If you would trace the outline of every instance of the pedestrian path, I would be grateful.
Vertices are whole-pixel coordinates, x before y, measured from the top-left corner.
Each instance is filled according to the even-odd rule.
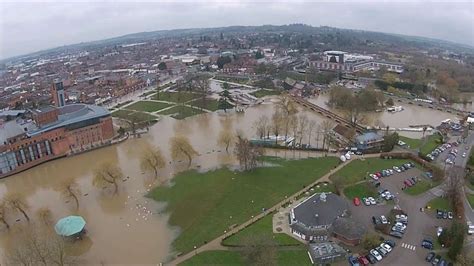
[[[403,242],[401,246],[404,248],[415,251],[416,247],[415,245],[408,244],[404,243]]]

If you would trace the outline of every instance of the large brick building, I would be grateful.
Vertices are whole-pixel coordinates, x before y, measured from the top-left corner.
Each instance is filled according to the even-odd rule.
[[[0,112],[0,178],[8,176],[53,159],[84,151],[110,143],[114,135],[112,120],[109,112],[105,108],[93,105],[79,104],[73,104],[60,107],[53,107],[49,106],[41,109],[24,111],[6,111]]]

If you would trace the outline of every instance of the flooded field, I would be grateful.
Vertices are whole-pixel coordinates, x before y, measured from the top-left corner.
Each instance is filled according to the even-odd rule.
[[[177,172],[186,170],[187,162],[170,162],[169,139],[177,134],[186,135],[199,154],[193,161],[192,167],[203,170],[214,168],[224,165],[236,164],[232,156],[219,148],[216,141],[221,130],[227,128],[238,131],[250,138],[255,136],[254,122],[262,115],[272,116],[274,106],[271,99],[264,104],[246,109],[245,113],[208,113],[182,120],[165,117],[151,128],[149,133],[137,139],[130,139],[123,143],[83,154],[50,162],[13,176],[0,180],[0,195],[4,196],[8,192],[17,192],[24,196],[29,206],[28,212],[34,221],[35,212],[40,208],[47,207],[52,211],[55,221],[62,217],[73,214],[80,214],[87,220],[87,238],[76,243],[73,249],[82,262],[89,263],[155,264],[167,260],[173,253],[170,244],[179,232],[179,228],[170,228],[167,223],[168,215],[160,212],[163,206],[143,196],[154,186],[169,181]],[[414,124],[438,124],[441,120],[454,117],[450,114],[413,106],[405,106],[405,111],[393,114],[385,113],[372,113],[368,118],[393,127],[407,127]],[[121,167],[125,177],[120,183],[118,195],[112,195],[111,191],[105,190],[92,186],[93,170],[103,162],[111,162]],[[142,172],[139,167],[140,153],[149,145],[159,146],[168,162],[166,167],[159,172],[159,179],[155,180],[151,174]],[[80,187],[79,210],[75,210],[74,204],[61,197],[61,184],[65,178],[74,178]],[[9,240],[15,237],[15,228],[25,221],[14,222],[20,217],[7,217],[12,226],[10,231],[4,230],[0,232],[0,243],[3,252],[8,248]],[[316,155],[306,152],[280,151],[270,151],[269,155],[297,158]],[[310,112],[300,111],[320,124],[325,118]],[[325,107],[325,96],[310,100]],[[314,134],[310,143],[316,143]]]
[[[177,172],[185,170],[187,166],[186,162],[169,162],[165,168],[160,171],[158,182],[149,174],[142,173],[139,167],[140,154],[146,146],[155,145],[160,147],[166,159],[170,161],[169,148],[169,139],[177,133],[186,135],[200,155],[193,160],[193,166],[202,170],[236,163],[232,157],[224,151],[220,151],[217,145],[217,136],[223,127],[241,131],[245,136],[252,137],[256,134],[252,124],[263,114],[270,116],[273,111],[273,104],[264,104],[247,109],[245,113],[222,114],[212,113],[192,117],[181,121],[166,117],[150,128],[150,132],[138,139],[130,139],[123,143],[72,157],[52,161],[16,175],[0,180],[0,193],[2,197],[8,192],[19,192],[26,200],[29,206],[28,214],[36,221],[35,212],[40,208],[47,207],[52,211],[55,221],[62,217],[73,214],[79,214],[86,219],[87,238],[74,244],[74,253],[85,263],[115,263],[130,264],[157,263],[165,261],[172,253],[170,243],[179,232],[178,228],[170,228],[167,223],[167,214],[160,213],[161,205],[143,196],[155,185],[169,179]],[[111,162],[120,166],[125,177],[120,183],[118,196],[110,192],[92,186],[93,170],[105,162]],[[79,211],[75,211],[75,203],[61,197],[61,185],[65,178],[74,178],[79,185],[81,191]],[[9,231],[3,229],[0,233],[0,244],[4,252],[8,247],[9,241],[14,238],[18,227],[26,221],[14,222],[22,216],[7,218],[13,228]],[[285,156],[298,158],[308,156],[307,152],[272,151],[271,155]],[[309,117],[320,123],[323,118],[308,112]]]

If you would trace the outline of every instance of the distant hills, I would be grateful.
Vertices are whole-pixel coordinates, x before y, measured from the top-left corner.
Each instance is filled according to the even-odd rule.
[[[40,51],[24,55],[1,60],[0,62],[6,62],[16,60],[22,58],[32,58],[53,53],[58,53],[92,48],[100,46],[124,44],[136,42],[144,42],[158,39],[166,37],[180,37],[188,35],[198,35],[228,33],[248,33],[252,32],[259,33],[288,33],[292,32],[310,36],[324,40],[330,40],[335,38],[340,40],[334,44],[335,48],[338,46],[345,46],[349,48],[353,45],[359,45],[370,42],[389,47],[400,46],[411,48],[428,49],[432,48],[447,49],[460,53],[470,53],[474,54],[474,47],[467,45],[442,40],[423,37],[358,30],[344,29],[324,26],[316,27],[304,24],[292,24],[288,25],[234,26],[211,28],[198,28],[186,29],[164,30],[134,33],[107,39],[68,45]]]

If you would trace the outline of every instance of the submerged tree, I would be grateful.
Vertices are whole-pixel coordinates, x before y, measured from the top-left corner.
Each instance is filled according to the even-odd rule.
[[[114,187],[114,193],[115,195],[118,191],[118,181],[122,179],[123,178],[123,174],[121,169],[117,166],[116,166],[111,163],[107,162],[102,164],[97,168],[95,170],[93,181],[93,185],[97,187],[102,188],[109,185],[113,185]]]
[[[235,137],[231,130],[227,128],[223,128],[221,132],[219,134],[218,141],[218,145],[225,147],[227,153],[229,152],[229,148],[233,141]]]
[[[73,199],[75,203],[76,207],[76,210],[79,209],[79,198],[78,198],[81,193],[80,189],[78,185],[73,178],[67,178],[61,185],[61,195],[66,199]]]
[[[5,203],[6,202],[0,202],[0,222],[4,224],[7,229],[10,229],[10,225],[8,223],[6,219],[7,213],[7,207]]]
[[[188,160],[188,167],[191,165],[193,157],[197,155],[198,154],[192,146],[189,141],[187,137],[180,135],[174,137],[170,139],[171,144],[170,146],[171,152],[171,156],[173,160],[178,160],[181,158],[186,157]]]
[[[258,161],[259,157],[263,154],[263,149],[260,147],[252,145],[249,140],[242,137],[242,136],[238,135],[236,145],[234,152],[239,161],[240,165],[245,171],[253,169],[257,166]]]
[[[36,213],[37,217],[43,225],[47,226],[51,226],[53,223],[53,217],[52,213],[50,209],[46,207],[41,207],[43,208],[39,208]]]
[[[152,147],[145,150],[141,157],[140,162],[141,169],[144,171],[153,171],[154,173],[154,177],[157,178],[158,176],[158,170],[164,167],[165,165],[165,160],[162,154],[160,149],[157,147]]]
[[[23,196],[18,193],[10,193],[5,196],[5,204],[13,210],[20,212],[25,218],[29,223],[30,219],[26,211],[29,207],[25,200],[24,200]]]

